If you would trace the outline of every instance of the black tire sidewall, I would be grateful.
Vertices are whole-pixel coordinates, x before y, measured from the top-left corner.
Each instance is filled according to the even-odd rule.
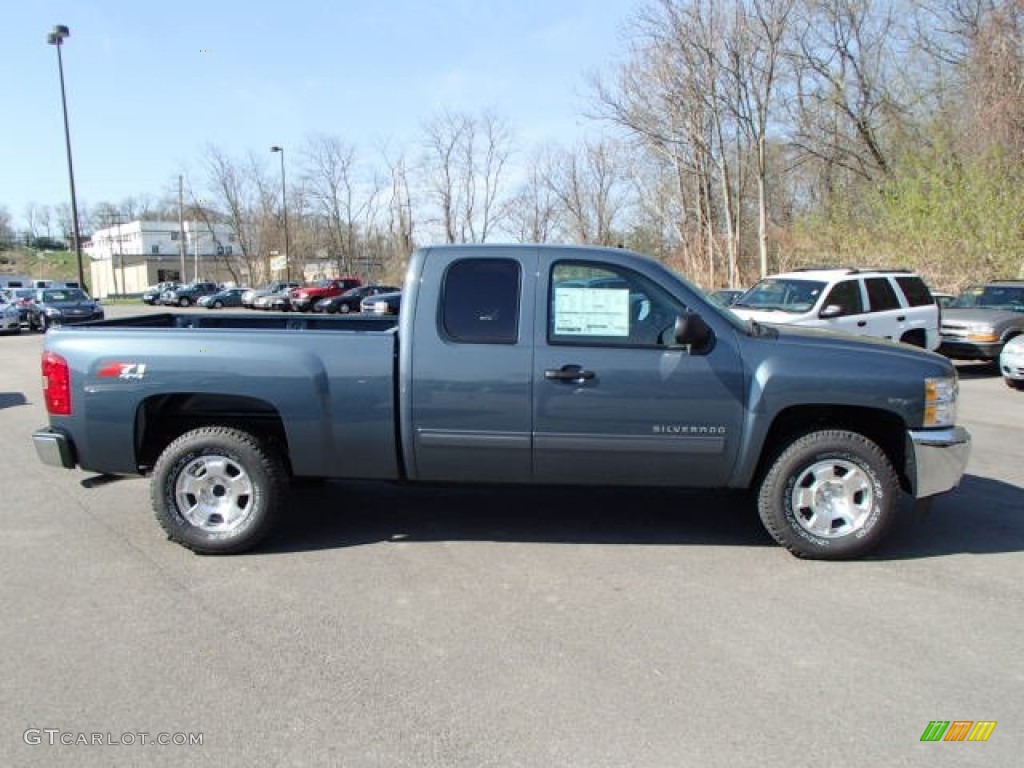
[[[885,534],[895,514],[898,490],[895,474],[885,454],[872,442],[857,434],[840,431],[811,432],[796,440],[779,454],[765,478],[758,499],[759,512],[767,530],[781,544],[798,556],[819,559],[839,559],[860,556],[874,548]],[[867,521],[856,531],[838,538],[820,538],[805,529],[797,520],[797,514],[792,505],[792,492],[799,477],[810,465],[826,460],[840,460],[854,464],[866,474],[872,487],[873,505]]]
[[[277,508],[282,504],[284,483],[281,462],[269,449],[248,433],[232,429],[211,427],[198,429],[181,436],[167,447],[156,462],[151,479],[151,494],[154,512],[158,521],[171,539],[200,554],[232,554],[250,549],[266,536],[273,524]],[[185,519],[178,507],[174,489],[179,474],[189,463],[202,455],[224,455],[242,466],[253,486],[252,510],[244,522],[234,530],[217,533],[205,531],[194,526]]]

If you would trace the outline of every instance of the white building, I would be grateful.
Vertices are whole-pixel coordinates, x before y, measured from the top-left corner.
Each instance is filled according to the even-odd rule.
[[[236,263],[237,245],[235,236],[224,226],[199,222],[185,222],[183,234],[177,221],[147,221],[137,220],[94,231],[90,242],[83,249],[90,259],[91,276],[89,287],[93,297],[101,298],[112,295],[140,294],[149,286],[159,282],[174,280],[185,282],[200,279],[222,282],[235,279],[227,265]]]

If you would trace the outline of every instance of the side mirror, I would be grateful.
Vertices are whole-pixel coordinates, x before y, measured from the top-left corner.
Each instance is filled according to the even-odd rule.
[[[819,318],[825,319],[837,317],[843,314],[844,310],[841,305],[832,304],[823,308],[819,314]]]
[[[704,348],[712,338],[712,330],[699,314],[692,312],[687,312],[676,317],[674,328],[674,340],[677,345],[684,346],[689,346],[699,349]]]

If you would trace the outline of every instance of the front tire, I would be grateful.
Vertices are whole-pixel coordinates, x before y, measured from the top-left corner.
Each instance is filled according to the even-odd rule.
[[[222,301],[218,300],[214,302],[213,303],[213,308],[218,309],[220,309],[224,307],[224,305]]]
[[[1008,377],[1004,377],[1004,381],[1007,387],[1018,390],[1024,390],[1024,380],[1017,379],[1013,379]]]
[[[180,307],[186,307],[190,306],[190,300],[187,298],[183,297],[179,299],[178,303]]]
[[[224,427],[204,427],[186,433],[168,445],[157,460],[151,477],[151,497],[154,514],[170,539],[197,553],[213,555],[240,553],[253,548],[270,532],[284,502],[287,484],[283,461],[278,453],[256,437],[242,430]]]
[[[895,517],[899,486],[895,472],[887,456],[877,444],[861,434],[843,430],[824,430],[806,433],[787,446],[776,456],[761,484],[758,499],[758,510],[766,530],[776,541],[798,557],[813,559],[848,559],[866,554],[878,545]]]

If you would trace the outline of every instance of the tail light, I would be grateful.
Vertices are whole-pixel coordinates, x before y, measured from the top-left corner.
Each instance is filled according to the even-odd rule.
[[[44,352],[42,359],[42,371],[44,396],[47,410],[49,414],[67,416],[72,413],[70,371],[66,360],[57,354],[50,352]]]

